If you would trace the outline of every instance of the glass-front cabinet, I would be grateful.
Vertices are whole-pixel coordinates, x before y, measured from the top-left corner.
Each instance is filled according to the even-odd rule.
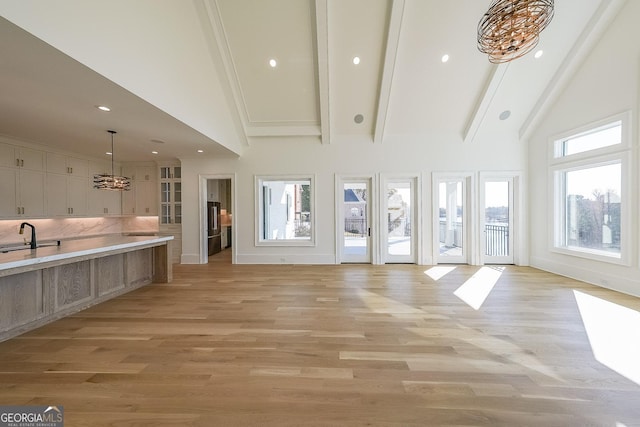
[[[182,200],[181,189],[181,166],[160,166],[160,224],[181,224],[182,214],[181,204]]]

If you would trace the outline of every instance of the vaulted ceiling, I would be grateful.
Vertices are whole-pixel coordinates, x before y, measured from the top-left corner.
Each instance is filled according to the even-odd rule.
[[[272,139],[293,138],[301,143],[338,144],[365,141],[377,145],[406,136],[430,138],[439,135],[477,143],[497,137],[518,140],[527,136],[625,0],[557,0],[553,23],[543,32],[539,47],[545,54],[537,60],[532,53],[508,64],[493,65],[476,49],[476,26],[491,0],[135,0],[90,0],[0,2],[0,115],[0,134],[54,146],[60,149],[96,157],[104,156],[108,128],[118,130],[117,149],[121,160],[163,160],[198,156],[236,156],[256,144],[268,144]],[[105,104],[113,109],[105,114],[94,107]],[[509,119],[500,120],[500,114],[509,111]]]

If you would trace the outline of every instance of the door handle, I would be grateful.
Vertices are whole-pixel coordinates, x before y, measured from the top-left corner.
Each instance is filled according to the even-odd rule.
[[[368,231],[368,237],[372,236],[371,235],[371,229],[369,226]]]

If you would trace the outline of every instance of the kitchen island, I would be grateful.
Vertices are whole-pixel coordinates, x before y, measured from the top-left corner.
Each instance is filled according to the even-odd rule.
[[[109,236],[61,241],[60,246],[50,246],[0,253],[0,341],[7,339],[47,323],[150,283],[168,283],[173,279],[170,258],[170,248],[172,236],[113,236]]]

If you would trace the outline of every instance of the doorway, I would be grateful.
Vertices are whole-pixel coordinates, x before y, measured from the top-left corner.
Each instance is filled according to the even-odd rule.
[[[473,246],[470,237],[472,233],[470,225],[471,214],[470,210],[469,193],[472,183],[472,177],[468,175],[434,175],[433,185],[434,203],[433,227],[434,247],[433,251],[436,264],[453,263],[468,264],[470,260],[470,250]]]
[[[480,210],[481,214],[480,233],[483,264],[514,264],[514,188],[515,178],[511,176],[482,176],[480,186]]]
[[[225,263],[235,263],[235,255],[233,221],[233,214],[235,210],[234,191],[234,175],[200,175],[200,221],[199,225],[200,243],[200,263],[216,262]]]
[[[337,193],[338,203],[338,213],[337,217],[338,229],[339,259],[340,263],[372,263],[372,241],[371,234],[372,216],[371,195],[372,178],[367,178],[344,178],[340,180]]]
[[[386,263],[416,263],[417,253],[416,237],[417,235],[416,194],[417,178],[388,178],[384,185],[384,201],[383,212],[385,212],[383,230],[385,238],[384,243],[384,259]]]

